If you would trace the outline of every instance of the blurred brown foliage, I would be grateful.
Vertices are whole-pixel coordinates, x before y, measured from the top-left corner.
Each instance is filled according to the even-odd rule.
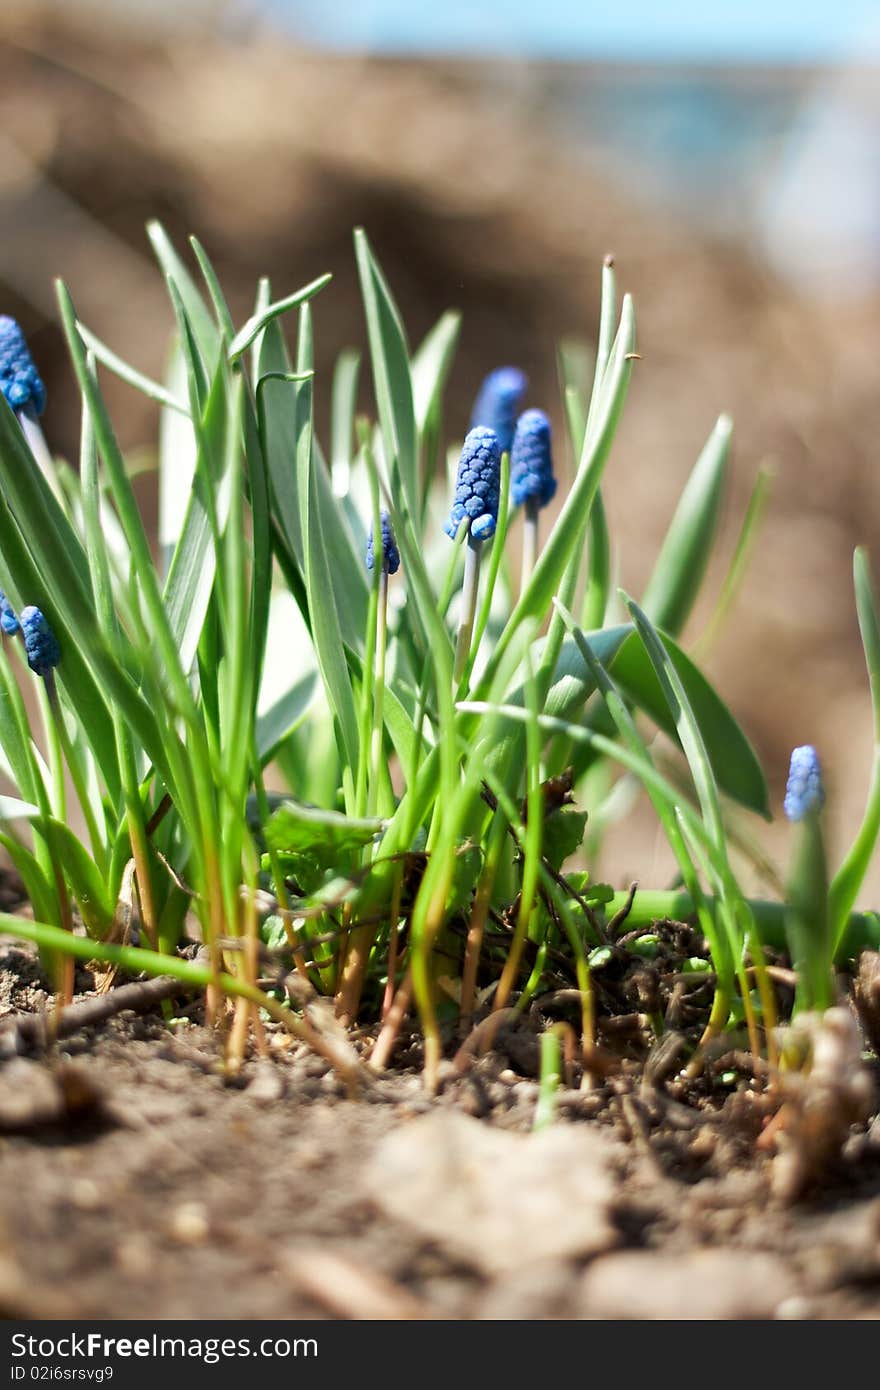
[[[728,552],[758,464],[770,462],[776,473],[770,514],[727,631],[708,664],[769,765],[777,799],[791,745],[816,742],[829,770],[837,841],[858,822],[871,752],[870,717],[851,589],[851,548],[872,539],[880,517],[878,476],[877,301],[832,311],[804,304],[765,273],[742,245],[710,243],[685,222],[641,198],[638,166],[618,168],[616,177],[543,117],[539,84],[512,64],[412,62],[314,55],[266,33],[239,44],[187,33],[163,40],[77,20],[75,12],[8,0],[0,17],[0,275],[4,310],[19,315],[46,378],[51,402],[46,429],[58,449],[76,448],[76,401],[55,316],[52,276],[63,275],[88,326],[148,373],[160,373],[171,319],[142,229],[150,216],[161,219],[179,246],[194,230],[212,254],[239,321],[249,312],[258,275],[268,274],[278,295],[329,269],[336,279],[316,305],[319,381],[326,383],[337,350],[364,341],[350,230],[365,224],[399,300],[413,344],[450,304],[466,312],[446,418],[450,439],[463,431],[478,379],[501,361],[519,362],[531,377],[530,403],[549,404],[562,439],[553,350],[559,337],[595,334],[601,256],[613,249],[623,286],[635,295],[641,355],[623,427],[609,467],[607,494],[623,582],[637,594],[650,568],[679,490],[719,410],[734,415],[736,446],[726,537]],[[127,389],[107,382],[124,444],[142,445],[156,429],[151,409]],[[626,851],[617,869],[649,876],[638,854]]]

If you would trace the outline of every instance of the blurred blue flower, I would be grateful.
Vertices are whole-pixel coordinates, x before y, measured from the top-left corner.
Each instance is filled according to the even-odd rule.
[[[390,516],[386,510],[382,510],[380,514],[382,555],[382,565],[386,573],[395,574],[400,566],[400,557],[394,534]],[[372,571],[374,567],[374,536],[371,528],[367,541],[365,561],[367,569]]]
[[[495,369],[486,377],[479,391],[473,409],[471,421],[472,427],[482,426],[493,430],[497,437],[501,452],[510,452],[520,404],[528,384],[525,374],[517,367],[508,366]]]
[[[0,589],[0,627],[7,636],[16,636],[20,626],[18,617],[15,612],[10,601],[4,592]]]
[[[511,452],[511,501],[516,506],[532,501],[540,508],[547,505],[555,494],[558,485],[553,473],[550,420],[540,409],[529,409],[521,415],[517,422]]]
[[[481,541],[491,538],[496,530],[500,487],[500,463],[501,451],[498,438],[492,429],[477,426],[466,435],[459,463],[456,486],[450,516],[443,529],[454,540],[463,521],[469,521],[471,538]]]
[[[21,612],[19,619],[29,666],[39,676],[46,678],[59,663],[61,658],[61,651],[55,635],[41,610],[34,606],[27,606]]]
[[[820,764],[816,749],[810,745],[795,747],[791,755],[790,768],[784,801],[784,813],[790,821],[796,822],[805,818],[807,814],[822,807],[825,797]]]
[[[0,315],[0,388],[14,412],[29,408],[37,415],[42,414],[45,404],[45,388],[35,366],[22,331],[16,320],[6,315]]]

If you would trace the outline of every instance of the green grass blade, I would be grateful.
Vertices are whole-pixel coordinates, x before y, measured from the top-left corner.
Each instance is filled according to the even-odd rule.
[[[167,408],[189,418],[189,407],[186,402],[173,395],[166,387],[154,381],[128,364],[92,333],[85,325],[78,321],[77,327],[82,340],[98,361],[110,371],[142,394]]]
[[[710,435],[685,486],[642,600],[642,607],[655,625],[675,637],[681,632],[698,594],[715,541],[726,478],[733,422],[722,414]]]
[[[354,431],[361,357],[359,352],[350,349],[342,352],[337,359],[334,371],[331,398],[331,472],[334,495],[346,496],[349,490],[350,478],[354,457]]]
[[[671,714],[692,775],[700,804],[717,855],[726,860],[726,837],[717,783],[700,724],[696,716],[683,683],[665,645],[648,617],[635,601],[622,595],[653,667]]]
[[[358,752],[358,726],[356,704],[345,656],[341,625],[333,585],[327,582],[330,568],[320,505],[319,484],[315,476],[319,465],[312,444],[312,389],[310,379],[297,384],[296,408],[297,412],[295,459],[297,496],[299,503],[305,581],[312,638],[318,663],[328,698],[338,721],[343,759],[349,768],[356,767]]]
[[[234,326],[231,314],[214,268],[204,248],[195,236],[191,236],[189,240],[207,288],[220,334],[227,343],[233,337]]]
[[[874,853],[880,828],[880,613],[873,584],[867,551],[860,546],[854,553],[854,581],[857,612],[869,681],[873,715],[874,743],[871,778],[865,812],[860,828],[830,886],[829,907],[834,942],[839,944]]]
[[[413,518],[420,515],[416,422],[409,354],[399,312],[362,228],[355,230],[355,250],[366,316],[375,393],[389,479],[399,473],[408,509]]]
[[[635,318],[631,300],[627,295],[624,301],[620,327],[608,365],[600,409],[597,413],[595,431],[587,433],[580,465],[574,484],[541,553],[526,589],[519,599],[501,635],[484,679],[490,680],[515,633],[524,621],[543,618],[569,563],[582,546],[593,503],[612,444],[630,379],[635,340]]]
[[[461,328],[461,315],[454,311],[447,311],[441,317],[414,353],[411,364],[412,395],[418,439],[422,440],[430,418],[439,406],[455,353]]]
[[[250,317],[240,330],[233,337],[228,349],[228,359],[232,363],[247,350],[267,325],[285,313],[306,303],[328,284],[333,277],[329,274],[324,274],[292,294],[269,305],[264,309]]]
[[[209,310],[190,273],[173,246],[164,229],[158,221],[150,221],[147,225],[147,234],[166,281],[176,293],[175,315],[179,306],[183,308],[202,362],[208,364],[213,362],[219,350],[220,336]]]
[[[773,475],[769,468],[762,467],[758,472],[749,500],[730,563],[719,593],[714,610],[704,630],[691,649],[696,656],[705,654],[724,622],[731,608],[744,576],[753,545],[765,511]]]

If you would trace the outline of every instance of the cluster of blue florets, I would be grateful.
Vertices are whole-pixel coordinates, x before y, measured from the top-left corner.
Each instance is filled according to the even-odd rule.
[[[13,411],[31,410],[36,416],[41,414],[45,405],[45,388],[35,366],[23,334],[16,320],[6,315],[0,315],[0,389]]]
[[[380,514],[382,559],[382,567],[387,574],[395,574],[400,566],[400,555],[398,550],[390,517],[387,511],[383,510]],[[368,570],[373,570],[375,561],[374,554],[374,536],[371,528],[368,536],[366,550],[366,565]]]
[[[473,409],[471,422],[472,428],[481,426],[492,430],[496,436],[501,452],[509,452],[512,445],[519,408],[528,383],[525,374],[517,367],[507,366],[496,369],[486,377],[477,396]]]
[[[27,606],[21,612],[19,620],[29,666],[34,673],[44,678],[48,677],[61,660],[61,651],[57,639],[48,622],[40,609],[34,606]]]
[[[815,748],[809,744],[795,748],[791,755],[790,768],[784,801],[784,812],[789,820],[795,822],[802,820],[810,813],[821,809],[825,799],[820,762]]]
[[[20,626],[18,617],[10,601],[5,593],[0,589],[0,629],[8,636],[14,636],[18,633]]]
[[[497,523],[500,487],[500,468],[501,450],[496,433],[490,428],[479,426],[471,429],[465,439],[458,467],[456,486],[450,516],[443,529],[454,540],[463,521],[469,523],[471,537],[478,542],[488,539],[494,535]]]
[[[522,414],[517,422],[511,453],[511,499],[514,506],[532,502],[540,508],[546,506],[556,493],[557,482],[554,476],[551,449],[551,426],[547,415],[539,409],[529,409]]]

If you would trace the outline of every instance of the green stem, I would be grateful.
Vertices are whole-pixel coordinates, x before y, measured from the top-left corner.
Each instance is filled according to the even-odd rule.
[[[371,753],[367,803],[367,817],[375,815],[378,797],[384,729],[384,699],[386,664],[387,634],[388,572],[384,565],[381,570],[376,625],[376,641],[374,659],[373,715],[371,734]]]
[[[646,927],[663,920],[683,921],[694,915],[695,907],[689,894],[679,890],[637,890],[626,924],[633,929]],[[839,961],[850,959],[863,949],[880,950],[880,914],[852,912],[834,957]],[[747,899],[764,943],[776,949],[786,949],[786,917],[789,909],[784,902]],[[604,908],[609,919],[626,904],[627,892],[617,892]],[[721,900],[707,895],[703,901],[715,917]]]
[[[529,499],[525,504],[524,512],[522,558],[521,585],[521,593],[525,590],[535,565],[538,549],[539,511],[535,499]]]
[[[454,683],[457,688],[464,671],[469,657],[476,613],[482,545],[469,534],[466,549],[464,574],[460,599],[461,605],[454,665]]]

